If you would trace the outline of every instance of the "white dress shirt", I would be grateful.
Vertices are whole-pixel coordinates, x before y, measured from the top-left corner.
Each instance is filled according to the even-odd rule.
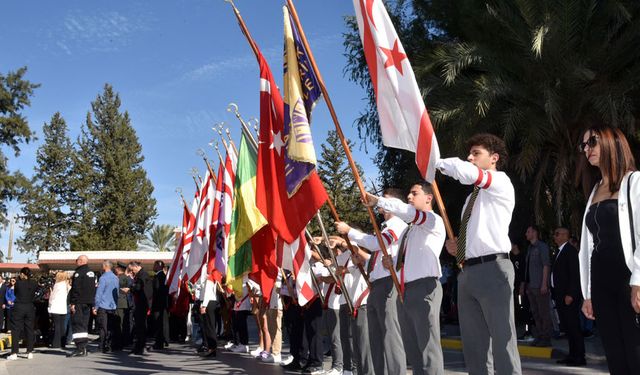
[[[389,272],[382,264],[382,254],[375,255],[380,249],[376,235],[365,234],[358,230],[352,228],[348,234],[349,240],[357,245],[373,252],[368,262],[375,260],[372,272],[369,276],[371,282],[390,276]],[[394,264],[396,263],[399,245],[399,238],[408,225],[400,218],[394,216],[383,223],[383,229],[381,233],[388,252],[391,256]],[[367,269],[369,268],[367,264]]]
[[[504,172],[483,170],[469,162],[457,158],[439,159],[435,165],[442,173],[451,177],[466,185],[474,185],[480,187],[478,194],[467,225],[467,243],[465,255],[465,259],[473,258],[498,253],[509,253],[511,248],[511,242],[508,236],[509,227],[515,203],[515,195],[513,186],[508,176]],[[461,213],[463,213],[469,200],[469,196]]]
[[[340,301],[341,295],[336,293],[335,286],[337,285],[334,283],[328,283],[320,282],[320,286],[322,289],[326,307],[335,310],[339,310],[340,305]],[[316,277],[330,277],[330,273],[328,269],[320,262],[316,262],[313,266],[312,270]]]
[[[367,304],[369,291],[368,290],[368,286],[364,277],[360,272],[359,268],[351,261],[351,250],[347,250],[337,256],[337,261],[339,265],[347,268],[348,272],[343,275],[344,286],[348,292],[356,309],[359,307]],[[346,300],[343,295],[341,295],[340,304],[346,304]]]
[[[417,211],[413,206],[396,199],[389,199],[379,196],[377,206],[407,222],[412,224],[400,237],[399,243],[402,247],[403,237],[406,236],[405,242],[404,277],[404,283],[427,277],[438,277],[442,275],[439,259],[446,237],[446,232],[443,219],[432,211]]]

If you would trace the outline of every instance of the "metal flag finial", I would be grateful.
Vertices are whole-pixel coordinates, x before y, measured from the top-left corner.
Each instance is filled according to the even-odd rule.
[[[183,191],[181,187],[177,187],[175,190],[176,193],[178,194],[182,194],[182,190]]]
[[[232,102],[228,104],[227,109],[228,112],[232,112],[237,115],[239,114],[239,109],[238,105]]]
[[[204,158],[206,154],[205,155],[205,151],[202,148],[198,148],[196,152],[198,156],[202,157]]]

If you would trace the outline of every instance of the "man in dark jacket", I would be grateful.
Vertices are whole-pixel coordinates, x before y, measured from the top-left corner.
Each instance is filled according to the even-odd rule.
[[[69,293],[69,299],[71,316],[72,336],[74,342],[76,346],[76,350],[66,356],[70,357],[86,356],[87,352],[86,348],[88,341],[88,327],[89,319],[95,298],[96,286],[96,274],[88,268],[88,256],[82,255],[77,258],[76,263],[77,267],[73,276],[71,289]]]
[[[154,261],[154,269],[155,275],[153,279],[153,294],[151,311],[155,341],[153,348],[155,350],[162,350],[169,336],[168,329],[168,316],[167,312],[168,304],[168,288],[166,284],[166,275],[164,271],[164,262],[160,260]]]
[[[129,277],[124,273],[128,265],[118,262],[115,268],[115,273],[119,281],[119,291],[116,312],[116,334],[113,340],[112,349],[115,351],[122,350],[125,345],[128,345],[130,338],[130,334],[129,304],[128,300],[129,286]]]
[[[142,269],[140,262],[134,261],[128,265],[134,274],[134,280],[131,289],[134,302],[134,333],[135,339],[132,354],[142,355],[146,344],[147,316],[152,303],[153,292],[151,279],[146,271]]]
[[[556,362],[570,366],[581,366],[586,364],[585,357],[585,347],[584,340],[580,326],[580,322],[579,315],[582,302],[582,296],[580,286],[580,281],[578,251],[569,243],[570,233],[567,228],[557,228],[554,233],[554,241],[558,247],[558,252],[553,264],[551,278],[552,294],[559,317],[563,326],[565,327],[569,344],[569,356]]]

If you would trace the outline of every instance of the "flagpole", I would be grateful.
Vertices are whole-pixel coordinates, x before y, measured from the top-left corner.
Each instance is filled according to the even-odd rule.
[[[319,298],[321,301],[321,303],[324,307],[325,303],[325,297],[323,296],[321,288],[320,289],[319,284],[314,272],[313,272],[312,268],[311,259],[309,259],[310,271],[312,282],[318,293]]]
[[[211,177],[213,181],[214,185],[217,184],[217,178],[212,169],[209,162],[203,149],[199,148],[197,152],[199,156],[201,156],[204,160],[205,162]]]
[[[330,254],[331,260],[337,268],[339,265],[335,256],[331,248],[331,244],[324,226],[324,224],[319,210],[316,216],[317,220],[318,220],[324,242],[328,249]],[[342,293],[344,294],[345,300],[348,306],[352,316],[354,311],[354,306],[351,298],[349,294],[342,275],[334,272],[335,278],[339,285],[342,289]]]
[[[250,45],[253,51],[257,58],[259,56],[259,52],[258,48],[253,39],[243,19],[240,14],[239,10],[238,10],[233,2],[233,0],[224,0],[227,2],[231,5],[235,15],[238,21],[242,31],[246,38],[247,38]]]
[[[234,103],[230,103],[227,107],[228,113],[233,111],[238,120],[240,121],[243,132],[248,139],[250,144],[253,148],[256,153],[258,152],[258,144],[255,138],[251,132],[249,127],[240,114],[239,111],[238,105]]]
[[[366,191],[354,161],[348,144],[342,131],[341,127],[331,100],[310,48],[298,17],[296,9],[291,0],[286,0],[289,7],[290,13],[296,25],[305,48],[307,50],[310,63],[317,78],[326,103],[330,113],[343,147],[353,174],[361,194],[361,199],[367,203],[367,198]],[[386,248],[372,208],[367,206],[367,208],[380,249],[385,257],[390,255]],[[389,271],[395,287],[398,292],[398,298],[403,302],[403,296],[401,292],[401,288],[394,268],[390,268]]]
[[[330,196],[328,196],[327,203],[333,216],[336,221],[341,221],[334,204]],[[368,286],[371,287],[371,282],[370,284],[369,275],[365,271],[361,263],[355,264],[362,275]],[[355,250],[347,235],[342,235],[342,237],[346,242],[351,254],[356,254]]]

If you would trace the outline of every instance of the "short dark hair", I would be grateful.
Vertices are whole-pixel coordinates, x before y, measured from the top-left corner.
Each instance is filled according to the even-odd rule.
[[[429,194],[433,195],[433,190],[430,183],[424,180],[419,180],[415,182],[410,186],[412,186],[419,185],[425,194]]]
[[[492,134],[486,133],[480,133],[473,136],[467,140],[466,144],[467,146],[467,150],[469,150],[474,146],[480,146],[486,149],[491,154],[496,153],[500,156],[496,165],[498,169],[502,167],[506,161],[508,154],[506,146],[503,140],[497,136]]]
[[[395,188],[385,188],[383,191],[383,196],[387,195],[394,198],[400,199],[400,200],[404,201],[405,197],[405,195],[401,189]]]
[[[533,224],[529,225],[528,228],[530,228],[536,232],[538,237],[540,237],[540,229],[537,225]]]
[[[161,260],[157,260],[154,262],[154,266],[161,266],[163,268],[165,267],[165,263]]]
[[[138,261],[130,261],[128,265],[131,266],[141,266],[141,263]]]
[[[27,277],[25,278],[30,278],[32,274],[31,270],[27,267],[24,267],[20,269],[19,273],[24,275]]]

